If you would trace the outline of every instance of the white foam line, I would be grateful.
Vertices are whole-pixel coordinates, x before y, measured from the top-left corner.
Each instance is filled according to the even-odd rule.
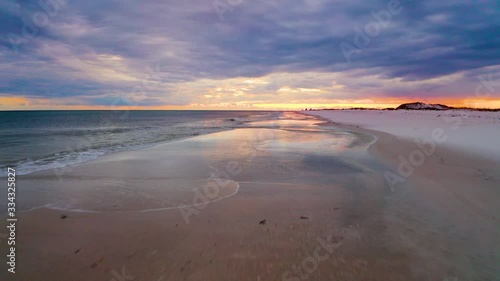
[[[43,207],[54,210],[65,211],[77,213],[104,213],[101,211],[96,211],[80,209],[70,209],[59,207],[54,207],[49,205],[51,204],[48,204],[39,208],[45,208]],[[35,210],[33,209],[32,209],[30,210]]]
[[[366,132],[368,133],[363,133],[371,136],[374,138],[373,141],[372,141],[367,145],[367,149],[368,148],[372,145],[378,141],[378,136],[375,135],[371,133]]]
[[[153,209],[149,209],[133,211],[97,211],[78,209],[70,209],[59,207],[52,206],[49,204],[43,206],[31,208],[32,209],[21,211],[24,212],[28,212],[43,208],[55,210],[71,212],[80,213],[119,213],[142,212],[152,212],[169,210],[180,209],[205,205],[229,198],[237,194],[239,191],[240,186],[238,182],[234,182],[236,183],[236,189],[233,193],[226,196],[209,201],[202,203],[172,207],[159,208]]]
[[[240,186],[238,182],[234,182],[236,183],[236,191],[233,193],[224,197],[219,198],[214,200],[202,203],[188,205],[184,205],[175,207],[169,207],[153,209],[149,209],[138,211],[141,212],[151,212],[167,210],[180,209],[205,205],[222,200],[233,196],[237,194],[239,191]]]
[[[44,208],[50,209],[53,210],[65,211],[79,213],[103,213],[100,211],[96,211],[80,209],[72,209],[60,207],[52,206],[54,204],[50,203],[48,204],[36,207],[31,208],[26,210],[19,210],[19,212],[29,212]]]

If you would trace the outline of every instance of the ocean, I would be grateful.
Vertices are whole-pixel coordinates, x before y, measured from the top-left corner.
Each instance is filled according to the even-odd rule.
[[[245,127],[245,123],[278,118],[280,112],[246,111],[111,111],[6,111],[0,112],[0,140],[1,150],[0,165],[1,175],[5,175],[8,167],[14,167],[18,174],[28,174],[38,171],[62,167],[89,161],[110,153],[132,150],[153,146],[163,142],[236,128]]]

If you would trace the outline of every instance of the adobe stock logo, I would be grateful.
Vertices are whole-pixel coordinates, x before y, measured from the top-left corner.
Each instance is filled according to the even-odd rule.
[[[373,19],[373,20],[366,23],[363,29],[358,27],[354,27],[355,34],[353,40],[354,45],[344,42],[346,41],[341,42],[339,46],[347,62],[350,63],[352,55],[361,53],[363,49],[369,46],[373,38],[378,37],[382,29],[388,27],[391,21],[393,16],[400,14],[403,10],[400,0],[391,0],[387,2],[386,9],[383,9],[377,12],[373,10],[370,13]]]
[[[21,19],[23,23],[20,34],[10,32],[6,35],[15,53],[17,53],[20,45],[28,43],[32,39],[36,37],[40,33],[40,29],[46,26],[50,23],[50,19],[56,16],[59,12],[62,7],[66,6],[69,0],[38,0],[38,9],[31,16],[27,17],[23,16]]]
[[[290,270],[286,271],[282,274],[282,281],[297,281],[306,280],[310,278],[318,269],[320,263],[328,259],[333,253],[335,249],[341,246],[341,243],[335,237],[332,232],[332,234],[328,235],[327,239],[317,238],[318,246],[314,250],[313,254],[303,259],[301,263],[297,265],[293,265]]]
[[[233,9],[241,4],[242,4],[243,0],[214,0],[212,4],[213,4],[214,9],[219,17],[220,21],[224,21],[224,15],[226,12],[233,11]]]

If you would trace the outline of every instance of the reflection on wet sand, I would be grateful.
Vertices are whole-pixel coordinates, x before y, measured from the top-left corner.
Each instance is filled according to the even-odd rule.
[[[249,127],[162,144],[151,148],[112,155],[74,167],[61,181],[47,171],[19,178],[21,205],[26,209],[37,208],[20,214],[24,225],[18,239],[24,243],[18,249],[28,270],[20,271],[13,280],[111,280],[113,270],[120,272],[125,267],[127,274],[139,280],[420,280],[445,277],[456,272],[419,272],[418,267],[424,264],[407,248],[393,242],[405,223],[393,224],[388,219],[387,188],[383,174],[385,166],[366,151],[375,138],[371,134],[328,126],[318,126],[319,120],[286,112],[281,119],[251,123]],[[69,217],[60,220],[62,212]]]

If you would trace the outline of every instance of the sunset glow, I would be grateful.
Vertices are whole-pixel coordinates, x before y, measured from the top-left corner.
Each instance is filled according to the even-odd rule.
[[[33,22],[24,22],[22,17],[45,9],[39,4],[5,4],[4,24],[1,29],[8,40],[1,41],[0,110],[57,109],[134,109],[273,110],[313,108],[337,108],[360,107],[378,108],[395,107],[404,102],[420,101],[461,107],[496,108],[500,105],[499,79],[500,75],[500,60],[498,56],[498,18],[487,2],[468,3],[420,1],[400,2],[387,23],[373,15],[388,13],[386,4],[357,1],[335,5],[313,1],[304,1],[294,9],[284,2],[264,3],[258,7],[245,1],[230,9],[215,9],[211,2],[179,2],[174,5],[160,1],[148,1],[139,8],[130,3],[120,3],[120,13],[116,14],[114,5],[101,5],[98,11],[83,3],[74,2],[53,6],[49,23],[36,29]],[[367,29],[371,23],[377,28],[373,34]],[[422,14],[416,17],[409,11],[418,11]],[[113,14],[113,22],[109,23],[109,14]]]

